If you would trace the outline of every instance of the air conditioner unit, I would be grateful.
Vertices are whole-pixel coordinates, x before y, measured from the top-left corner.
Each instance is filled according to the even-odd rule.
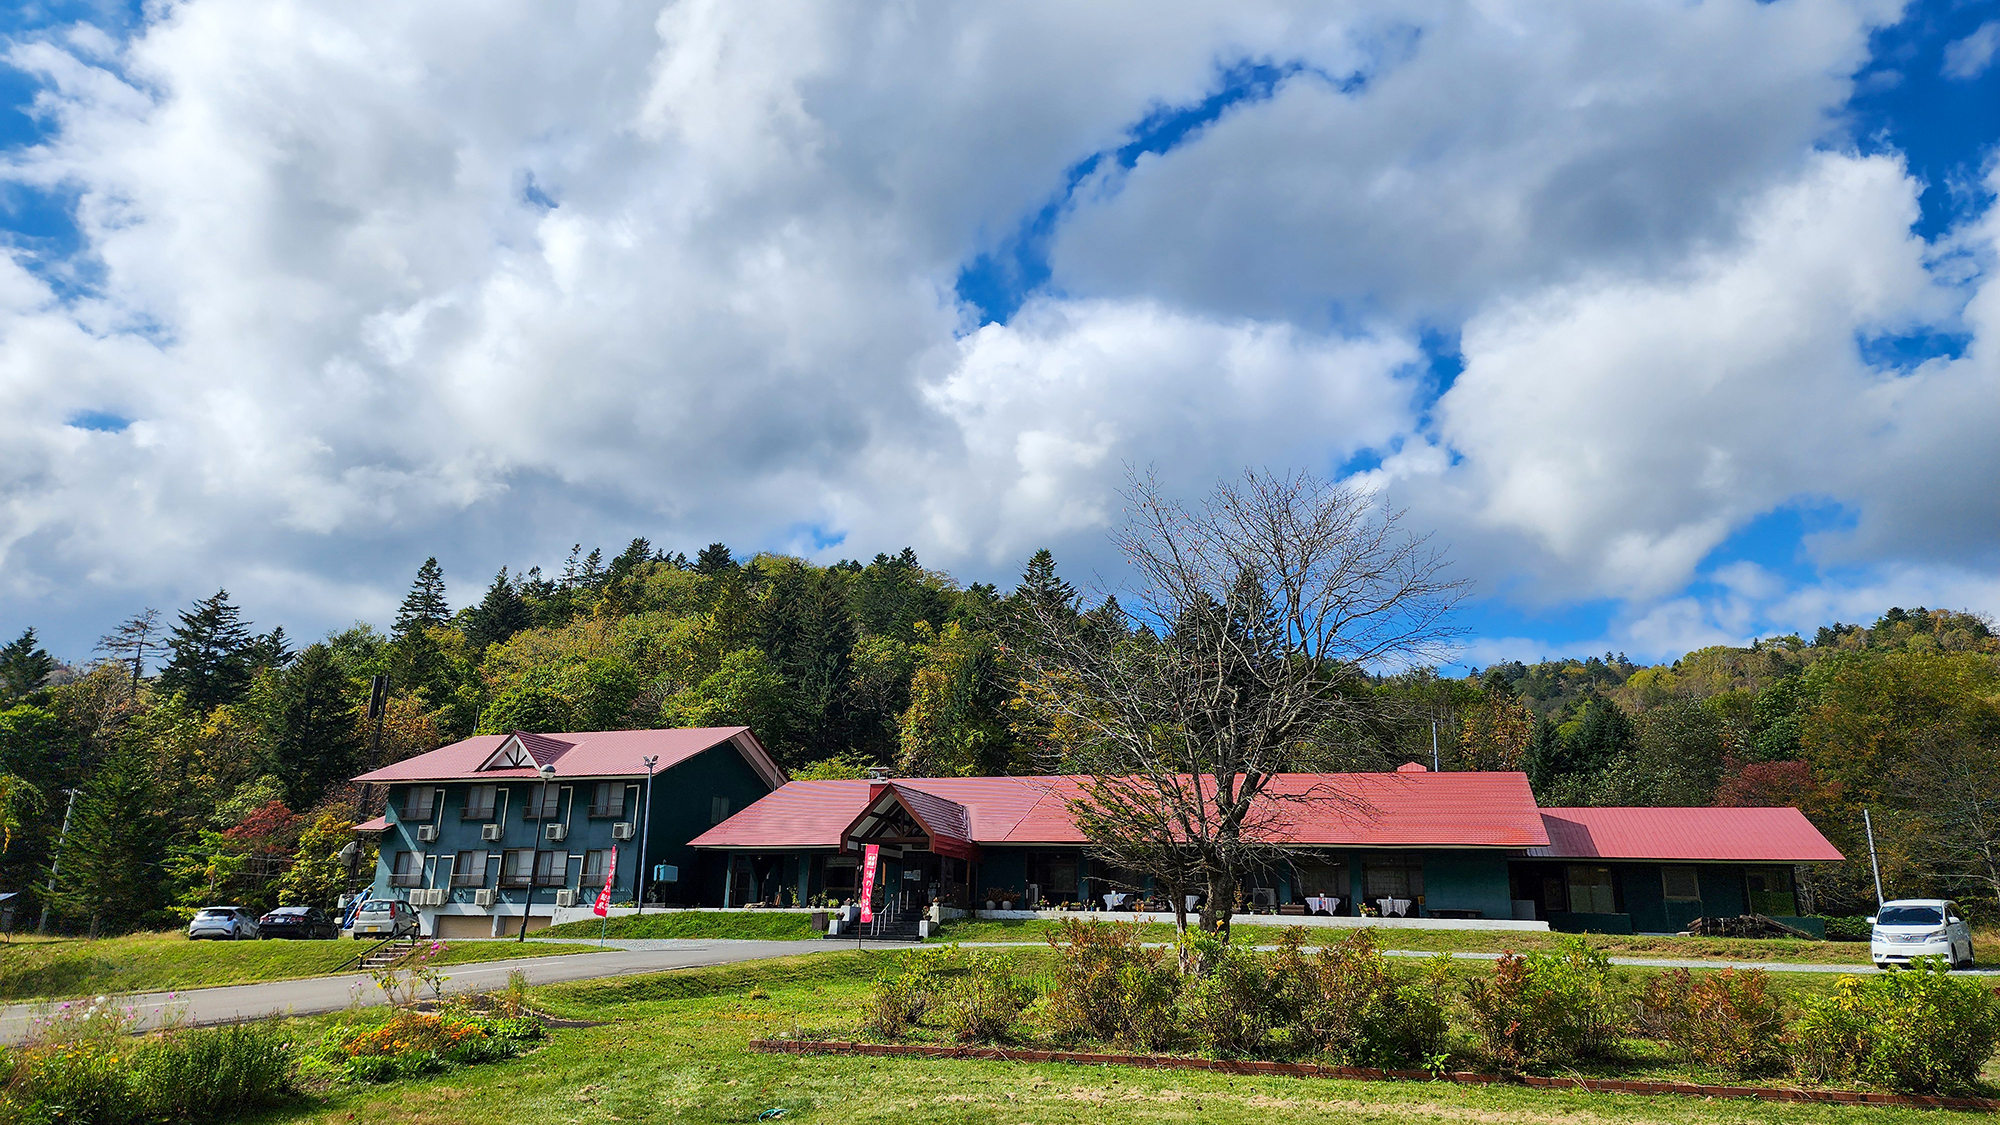
[[[544,825],[544,836],[546,840],[553,842],[560,842],[566,839],[568,828],[566,824],[559,822],[552,822]]]
[[[624,840],[628,841],[634,838],[634,824],[630,821],[613,823],[612,828],[612,839],[617,840]]]
[[[571,889],[559,889],[556,893],[556,906],[561,907],[573,907],[578,904],[579,892]]]
[[[430,824],[419,825],[416,831],[416,837],[419,842],[428,843],[435,842],[438,838],[438,829],[436,825]]]
[[[483,889],[475,890],[473,899],[475,907],[486,908],[492,908],[497,903],[497,891],[493,889]]]
[[[1256,887],[1251,889],[1250,895],[1251,905],[1260,908],[1272,908],[1276,906],[1276,890],[1272,888]]]
[[[409,901],[412,906],[443,906],[445,899],[446,891],[441,887],[431,889],[415,889],[410,892]]]
[[[501,840],[504,832],[504,825],[500,823],[489,823],[481,825],[481,840],[487,842],[497,842]]]

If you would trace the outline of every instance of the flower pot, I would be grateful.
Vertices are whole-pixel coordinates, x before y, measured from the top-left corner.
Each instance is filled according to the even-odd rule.
[[[986,900],[985,905],[985,909],[990,910],[994,910],[998,908],[996,904],[995,900]]]

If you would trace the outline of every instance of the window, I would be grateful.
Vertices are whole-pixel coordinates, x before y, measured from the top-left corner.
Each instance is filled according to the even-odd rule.
[[[534,865],[534,885],[542,887],[562,887],[567,885],[567,875],[568,854],[564,852],[542,852],[537,855]]]
[[[491,820],[494,814],[497,800],[498,786],[490,783],[470,786],[462,816],[462,820]]]
[[[850,856],[831,856],[826,859],[823,870],[824,891],[831,897],[842,898],[851,897],[855,888],[858,875],[858,860]]]
[[[1605,867],[1569,866],[1568,871],[1568,900],[1571,913],[1583,914],[1618,914],[1611,870]]]
[[[711,797],[711,804],[710,821],[711,825],[723,823],[730,815],[730,800],[725,797]]]
[[[1343,867],[1338,864],[1317,864],[1301,863],[1295,869],[1296,877],[1294,900],[1307,896],[1329,896],[1344,897],[1348,892]]]
[[[1749,910],[1759,915],[1794,916],[1798,913],[1791,868],[1782,867],[1746,868],[1745,875]]]
[[[1365,864],[1363,879],[1365,890],[1362,898],[1369,903],[1381,898],[1415,899],[1424,895],[1422,861],[1399,856],[1370,860]]]
[[[529,798],[524,807],[524,820],[547,820],[559,818],[561,787],[552,781],[537,785],[529,790]]]
[[[434,803],[437,790],[429,786],[414,786],[406,791],[399,819],[406,821],[427,821],[433,818],[435,807]]]
[[[1699,885],[1698,869],[1690,866],[1671,866],[1662,868],[1663,891],[1666,901],[1699,902],[1702,897]]]
[[[582,886],[587,889],[596,889],[602,887],[606,872],[613,864],[612,857],[614,853],[612,849],[597,849],[584,853],[582,872]]]
[[[459,851],[454,858],[451,882],[453,886],[472,886],[477,887],[485,885],[488,853],[481,851]]]
[[[1075,897],[1078,891],[1078,862],[1074,855],[1065,853],[1031,854],[1026,863],[1028,882],[1036,884],[1043,899],[1056,900]]]
[[[422,883],[422,875],[423,853],[404,851],[395,853],[392,863],[391,886],[398,887],[420,887]]]
[[[1928,906],[1892,906],[1879,911],[1876,924],[1880,926],[1933,926],[1942,924],[1944,916],[1940,908]]]
[[[596,782],[588,815],[592,817],[609,818],[622,817],[625,807],[626,783],[619,781]]]
[[[531,867],[534,862],[535,851],[531,849],[515,849],[504,852],[501,885],[508,887],[523,887],[531,885]]]

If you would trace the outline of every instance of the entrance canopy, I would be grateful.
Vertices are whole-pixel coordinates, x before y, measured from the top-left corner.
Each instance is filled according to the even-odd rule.
[[[978,861],[981,849],[970,838],[971,819],[965,806],[942,797],[893,782],[871,784],[869,802],[841,833],[841,849],[850,851],[866,844],[890,844],[918,848],[968,861]]]

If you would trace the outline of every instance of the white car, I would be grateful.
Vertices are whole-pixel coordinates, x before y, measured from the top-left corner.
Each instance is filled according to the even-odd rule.
[[[1870,948],[1872,960],[1879,969],[1907,965],[1916,957],[1937,957],[1955,968],[1970,968],[1974,962],[1974,952],[1968,924],[1956,903],[1940,899],[1914,899],[1886,902],[1879,907],[1877,915],[1869,919],[1872,929]]]
[[[254,940],[261,936],[256,917],[243,907],[231,905],[210,907],[199,910],[191,921],[188,930],[188,939]]]

